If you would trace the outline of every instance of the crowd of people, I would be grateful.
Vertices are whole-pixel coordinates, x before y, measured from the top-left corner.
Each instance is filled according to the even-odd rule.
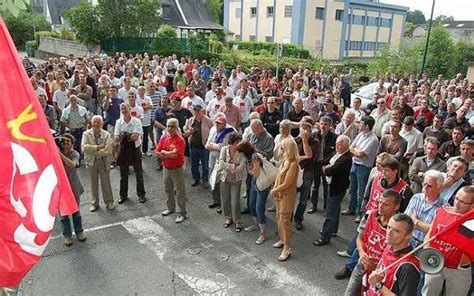
[[[212,67],[206,62],[193,59],[118,53],[114,56],[52,58],[36,66],[25,57],[23,64],[46,115],[50,128],[58,134],[61,155],[77,201],[84,190],[75,170],[83,164],[89,171],[91,189],[90,212],[99,209],[99,182],[106,209],[113,210],[117,207],[111,185],[110,170],[118,166],[120,171],[119,205],[128,201],[129,166],[136,176],[136,194],[140,203],[147,201],[142,164],[142,157],[156,157],[156,171],[161,171],[167,200],[162,216],[176,214],[175,223],[186,220],[186,162],[190,163],[192,187],[201,186],[210,190],[212,198],[207,206],[223,215],[223,227],[238,231],[259,231],[255,244],[262,245],[267,239],[267,212],[275,212],[279,239],[271,246],[283,249],[278,260],[285,261],[292,255],[292,229],[303,230],[305,215],[324,210],[325,220],[313,243],[317,247],[327,245],[338,233],[340,215],[353,215],[358,228],[346,250],[337,253],[348,258],[347,264],[335,274],[336,279],[350,278],[345,295],[439,295],[444,290],[447,295],[468,295],[472,280],[472,259],[455,247],[436,239],[428,245],[439,250],[447,260],[442,272],[436,275],[424,274],[415,255],[402,257],[451,222],[474,208],[474,84],[458,74],[451,80],[440,75],[433,82],[426,76],[387,74],[370,78],[364,71],[358,78],[352,68],[346,75],[335,69],[286,69],[281,77],[275,77],[270,70],[253,67],[246,72],[241,66],[219,65]],[[351,90],[370,83],[378,83],[369,104],[362,104],[366,98],[351,97]],[[69,217],[61,217],[66,246],[74,244]],[[84,241],[80,211],[71,216],[77,240]],[[249,211],[253,219],[252,225],[243,225],[241,217]],[[349,208],[340,210],[347,192]]]

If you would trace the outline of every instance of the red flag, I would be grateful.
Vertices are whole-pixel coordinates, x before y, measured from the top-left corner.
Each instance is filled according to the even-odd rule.
[[[0,165],[0,287],[16,287],[22,279],[39,260],[50,237],[54,224],[54,220],[59,208],[62,215],[70,215],[78,210],[77,206],[56,146],[52,138],[43,110],[20,61],[15,47],[4,22],[0,17]]]
[[[451,244],[456,247],[464,253],[468,255],[471,260],[474,260],[474,209],[471,210],[459,218],[449,225],[441,232],[437,234],[437,239],[444,241]]]

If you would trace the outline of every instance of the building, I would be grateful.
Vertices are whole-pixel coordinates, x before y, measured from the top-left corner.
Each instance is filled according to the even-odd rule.
[[[458,42],[460,41],[468,43],[474,43],[474,21],[446,21],[442,23],[442,26],[446,28],[452,37],[454,42]],[[422,25],[416,26],[413,33],[411,37],[414,41],[418,41],[424,37],[428,30],[428,23]]]
[[[301,45],[310,50],[314,57],[331,60],[341,60],[347,58],[361,60],[374,57],[377,51],[386,45],[397,50],[403,37],[407,7],[380,3],[376,0],[224,0],[224,27],[230,32],[227,39],[234,40],[274,42]]]
[[[157,7],[157,14],[162,17],[164,23],[168,24],[177,29],[178,36],[186,38],[190,31],[209,32],[223,30],[224,28],[213,20],[213,18],[206,4],[206,0],[161,0],[161,7]],[[67,25],[67,21],[64,16],[66,10],[74,6],[79,5],[80,0],[32,0],[39,11],[44,11],[45,17],[52,25],[53,30],[58,30]],[[89,0],[91,4],[95,6],[98,4],[98,0]]]

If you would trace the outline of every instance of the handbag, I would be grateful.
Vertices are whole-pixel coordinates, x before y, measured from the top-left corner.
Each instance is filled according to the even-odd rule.
[[[297,179],[297,183],[296,181],[297,188],[300,188],[303,184],[303,168],[302,170],[300,166],[298,166],[299,169]]]
[[[263,156],[259,155],[259,156],[262,161],[262,166],[260,170],[260,173],[256,180],[256,183],[257,189],[261,191],[266,189],[270,187],[274,183],[279,172],[279,169],[276,167],[269,161],[265,158]]]
[[[217,161],[212,171],[209,178],[209,183],[212,191],[215,187],[218,182],[217,183],[218,177],[218,168]]]

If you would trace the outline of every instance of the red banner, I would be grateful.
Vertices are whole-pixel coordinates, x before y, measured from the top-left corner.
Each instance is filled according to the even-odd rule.
[[[3,20],[0,17],[0,159],[0,287],[16,287],[22,279],[39,260],[46,246],[52,231],[55,217],[59,209],[62,215],[69,215],[79,210],[77,206],[56,146],[50,132],[49,127],[42,108],[21,63],[14,44]]]
[[[471,260],[474,260],[474,209],[471,210],[455,221],[446,227],[446,229],[438,234],[437,237],[438,239],[446,242],[451,244],[456,247],[469,256]]]

